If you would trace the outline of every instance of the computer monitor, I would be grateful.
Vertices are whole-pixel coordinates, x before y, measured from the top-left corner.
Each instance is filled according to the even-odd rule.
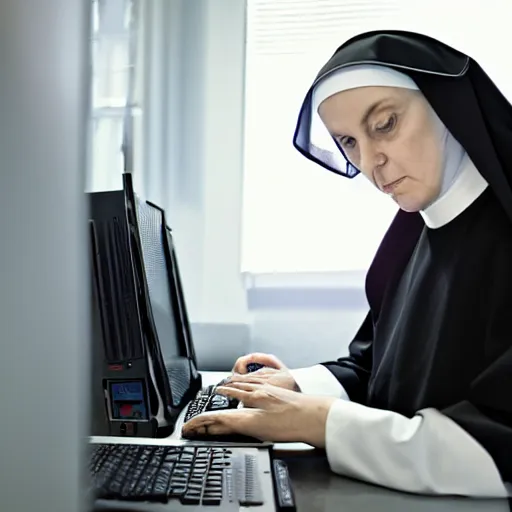
[[[164,210],[153,203],[141,200],[135,197],[135,203],[145,271],[148,287],[151,306],[164,363],[171,385],[172,405],[179,408],[186,397],[191,398],[187,395],[190,380],[198,378],[196,357],[194,351],[177,262],[171,231],[167,224]]]
[[[166,436],[172,432],[178,414],[202,386],[192,343],[172,239],[163,209],[142,200],[134,194],[131,175],[125,174],[123,178],[123,190],[88,194],[90,205],[90,233],[93,317],[93,435],[124,435],[148,437]]]

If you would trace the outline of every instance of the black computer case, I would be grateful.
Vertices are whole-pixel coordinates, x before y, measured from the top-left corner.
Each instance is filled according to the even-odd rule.
[[[123,190],[88,194],[90,209],[89,221],[91,276],[91,315],[93,355],[92,382],[93,435],[104,436],[164,437],[172,433],[178,414],[202,386],[190,333],[172,237],[162,209],[135,196],[130,174],[124,174],[123,179]],[[155,283],[150,260],[157,252],[150,245],[155,239],[161,240],[158,283],[165,284],[165,295],[169,295],[169,306],[157,307],[157,323],[155,317],[148,282]],[[165,357],[162,350],[168,340],[159,339],[158,322],[175,327],[176,339],[171,342],[176,345],[176,352]],[[140,230],[140,221],[151,226],[153,238]],[[161,302],[167,300],[159,289]],[[151,219],[150,225],[145,219]]]

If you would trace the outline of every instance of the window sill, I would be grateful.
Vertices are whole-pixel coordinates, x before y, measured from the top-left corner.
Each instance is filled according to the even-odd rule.
[[[285,309],[302,310],[360,310],[367,307],[364,284],[366,271],[344,272],[290,273],[258,274],[244,273],[243,275],[247,297],[248,311],[264,309],[279,310]]]

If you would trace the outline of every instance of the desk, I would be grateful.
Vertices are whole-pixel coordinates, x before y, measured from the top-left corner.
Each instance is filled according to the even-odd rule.
[[[509,512],[510,509],[506,500],[473,500],[461,498],[442,498],[411,495],[393,491],[341,477],[331,472],[324,456],[313,451],[305,455],[299,456],[288,456],[279,452],[278,456],[287,462],[292,479],[298,507],[298,512],[480,512]]]
[[[460,498],[429,497],[405,494],[348,479],[335,474],[330,469],[322,451],[314,450],[310,447],[299,443],[287,444],[275,444],[276,455],[287,462],[293,483],[299,512],[440,512],[508,512],[512,510],[506,500],[479,500]],[[207,385],[219,382],[227,374],[216,372],[204,372],[203,377],[204,384]]]

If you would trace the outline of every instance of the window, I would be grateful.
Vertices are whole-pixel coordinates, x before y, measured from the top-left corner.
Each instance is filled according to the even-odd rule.
[[[396,212],[396,207],[388,198],[383,197],[364,180],[357,178],[350,182],[331,173],[308,161],[294,149],[291,142],[297,116],[303,98],[317,72],[342,41],[361,31],[386,27],[397,17],[398,0],[355,0],[341,2],[337,0],[248,0],[247,27],[245,158],[242,270],[252,272],[277,272],[360,270],[368,266],[387,226]]]
[[[359,271],[367,268],[384,233],[396,211],[396,206],[360,176],[350,182],[308,161],[292,147],[292,138],[296,120],[303,97],[319,69],[343,41],[360,32],[377,29],[401,29],[422,32],[442,40],[475,57],[510,99],[512,90],[512,74],[506,64],[511,32],[506,28],[512,12],[509,0],[490,0],[484,4],[477,2],[434,0],[430,2],[417,0],[248,0],[247,21],[244,192],[242,252],[242,270],[253,273],[274,272]]]
[[[122,173],[125,169],[122,151],[123,131],[126,108],[130,107],[133,128],[134,178],[140,191],[141,176],[136,173],[140,166],[142,147],[141,104],[140,55],[142,2],[135,0],[93,0],[92,47],[93,78],[92,83],[92,114],[90,124],[90,158],[86,186],[87,191],[98,191],[118,189],[122,187]],[[132,92],[129,91],[132,79]]]

